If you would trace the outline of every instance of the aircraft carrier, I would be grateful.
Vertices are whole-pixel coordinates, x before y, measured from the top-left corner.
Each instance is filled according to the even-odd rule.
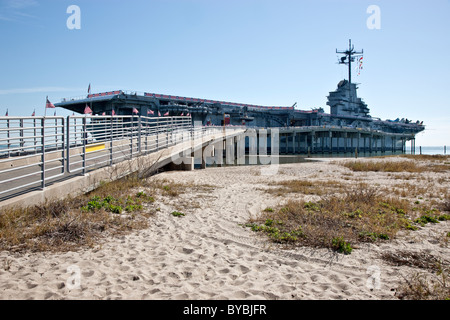
[[[329,93],[327,104],[330,110],[327,114],[322,106],[311,110],[300,110],[295,106],[266,106],[163,94],[120,90],[98,93],[89,93],[83,96],[71,98],[63,98],[56,106],[81,114],[87,109],[94,115],[138,115],[148,117],[171,116],[191,116],[193,123],[200,123],[205,126],[245,126],[251,128],[282,128],[291,132],[311,136],[303,138],[297,136],[297,145],[289,146],[290,141],[296,139],[288,136],[282,137],[280,142],[286,146],[286,150],[299,150],[320,151],[346,150],[358,145],[365,150],[372,149],[373,143],[371,138],[375,137],[375,150],[405,151],[405,141],[411,141],[411,148],[415,140],[415,135],[425,129],[423,122],[410,120],[404,117],[393,120],[384,120],[370,115],[370,110],[366,103],[357,95],[357,84],[351,82],[352,63],[359,63],[362,57],[363,51],[359,52],[355,51],[350,39],[348,49],[343,51],[336,51],[341,57],[338,62],[348,66],[348,79],[339,81],[336,90]],[[333,137],[339,138],[333,147]],[[366,145],[366,138],[370,138],[370,142]]]

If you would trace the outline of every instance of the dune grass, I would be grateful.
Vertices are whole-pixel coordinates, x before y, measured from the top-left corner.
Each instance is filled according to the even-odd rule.
[[[153,179],[142,179],[137,175],[130,175],[119,180],[101,184],[100,187],[86,194],[76,197],[53,201],[25,208],[9,209],[0,212],[0,250],[17,251],[55,251],[62,252],[78,250],[82,247],[93,247],[108,236],[114,236],[132,231],[146,228],[150,222],[149,218],[159,209],[153,205],[157,196],[163,198],[177,198],[183,193],[194,190],[211,190],[212,186],[206,185],[182,184],[167,180]]]
[[[413,273],[405,278],[397,293],[398,298],[412,300],[450,300],[450,269],[449,265],[450,261],[435,256],[426,252],[413,252],[405,250],[400,250],[393,252],[385,252],[381,254],[381,258],[388,263],[395,266],[407,266],[421,270]]]
[[[357,243],[382,241],[394,238],[399,230],[406,229],[417,229],[413,222],[408,215],[411,211],[411,206],[408,201],[397,198],[384,196],[366,184],[361,184],[356,187],[340,195],[333,193],[323,195],[320,201],[314,202],[306,202],[302,200],[289,200],[286,204],[271,210],[264,210],[259,218],[249,221],[247,225],[254,231],[261,231],[268,235],[270,239],[276,242],[335,249],[345,253],[350,253],[352,247],[357,246]]]
[[[142,187],[144,182],[138,180],[133,177],[129,177],[110,183],[106,183],[90,193],[73,198],[69,197],[65,199],[48,202],[42,205],[37,205],[25,208],[3,210],[0,214],[0,250],[19,251],[72,251],[84,246],[91,247],[98,243],[99,239],[109,235],[116,235],[135,229],[141,229],[148,226],[148,218],[151,214],[150,210],[145,210],[145,206],[153,202],[154,198],[142,191],[132,192],[133,188]]]
[[[439,164],[431,163],[433,164],[420,163],[417,161],[402,160],[398,161],[391,161],[387,160],[379,161],[360,161],[357,160],[353,161],[346,161],[339,164],[355,172],[365,172],[369,171],[376,172],[405,172],[412,173],[435,172],[444,172],[450,169],[450,165],[445,163],[443,164],[437,163]]]
[[[273,186],[276,187],[264,190],[269,193],[274,194],[278,196],[282,196],[288,193],[298,193],[306,195],[318,195],[320,196],[328,193],[332,190],[337,191],[342,191],[346,189],[346,184],[335,180],[318,181],[304,180],[295,179],[293,180],[287,180],[269,184],[269,186]]]

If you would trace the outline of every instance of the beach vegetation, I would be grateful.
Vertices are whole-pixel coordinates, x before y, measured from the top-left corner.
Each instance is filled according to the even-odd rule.
[[[411,210],[411,204],[407,200],[384,195],[376,189],[366,184],[361,183],[341,194],[331,191],[327,194],[323,195],[319,201],[289,200],[271,212],[264,210],[258,218],[251,221],[253,231],[262,231],[268,235],[270,240],[279,240],[282,233],[287,232],[292,235],[288,243],[300,246],[308,246],[328,248],[344,253],[349,254],[356,245],[361,242],[374,242],[394,239],[399,230],[417,230],[416,223],[410,218],[416,213]],[[301,225],[301,236],[291,233]],[[273,228],[278,228],[280,232],[277,233]],[[342,238],[346,241],[337,241]]]
[[[406,160],[394,161],[385,160],[377,161],[364,161],[356,160],[354,161],[348,161],[340,162],[339,164],[355,172],[365,172],[369,171],[376,172],[388,172],[393,173],[397,172],[420,173],[429,171],[430,172],[444,172],[450,170],[450,166],[443,164],[420,164],[415,161]]]
[[[450,261],[433,255],[424,251],[416,251],[400,250],[391,252],[383,252],[380,257],[388,263],[394,266],[406,266],[420,270],[412,273],[404,278],[402,283],[398,289],[396,295],[399,299],[418,300],[450,300]]]
[[[349,254],[352,252],[352,248],[350,244],[346,241],[344,239],[341,235],[340,237],[336,237],[332,239],[331,244],[332,248],[341,253],[348,254]]]
[[[178,211],[175,211],[171,212],[172,215],[176,217],[186,216],[185,215],[185,214]]]
[[[299,193],[307,195],[323,195],[330,191],[341,191],[345,189],[346,185],[338,181],[334,180],[319,181],[301,180],[296,179],[294,180],[289,180],[271,183],[268,185],[276,187],[267,189],[266,188],[266,192],[280,196],[283,196],[287,193]]]
[[[0,215],[0,250],[17,251],[57,251],[61,252],[77,250],[83,247],[93,247],[106,237],[125,233],[134,230],[148,227],[148,218],[152,215],[152,211],[147,206],[152,204],[155,200],[143,191],[133,192],[134,188],[151,188],[145,180],[139,181],[132,175],[113,182],[102,182],[100,187],[86,194],[53,201],[48,201],[44,204],[31,206],[24,208],[15,208],[3,209]],[[125,210],[129,215],[122,215]]]

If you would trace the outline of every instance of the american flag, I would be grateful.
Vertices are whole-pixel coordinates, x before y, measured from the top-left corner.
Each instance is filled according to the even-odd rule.
[[[132,112],[136,114],[138,114],[139,113],[137,109],[135,108],[133,108]]]
[[[34,118],[35,114],[35,110],[34,110],[31,116],[33,116]]]
[[[169,114],[168,110],[164,115],[164,116],[168,116]]]
[[[112,113],[113,116],[116,115],[115,110],[113,108]]]
[[[152,115],[155,113],[151,110],[148,110],[147,113],[147,115],[151,114]]]
[[[5,116],[8,116],[8,108],[5,114]]]
[[[160,118],[161,115],[159,111],[158,110],[158,115]]]
[[[48,96],[47,95],[46,102],[46,108],[55,108],[55,106],[48,100]]]
[[[90,107],[86,104],[84,111],[84,114],[92,114],[92,111]]]

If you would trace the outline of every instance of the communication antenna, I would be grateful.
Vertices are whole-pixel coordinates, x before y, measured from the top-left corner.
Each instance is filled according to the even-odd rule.
[[[355,57],[361,56],[363,54],[363,50],[360,51],[362,52],[358,52],[354,50],[354,46],[351,43],[351,38],[349,41],[349,49],[345,51],[338,51],[337,48],[335,53],[345,55],[340,58],[339,63],[339,64],[343,64],[348,65],[348,70],[349,78],[348,80],[350,84],[351,82],[351,63],[355,61]]]

